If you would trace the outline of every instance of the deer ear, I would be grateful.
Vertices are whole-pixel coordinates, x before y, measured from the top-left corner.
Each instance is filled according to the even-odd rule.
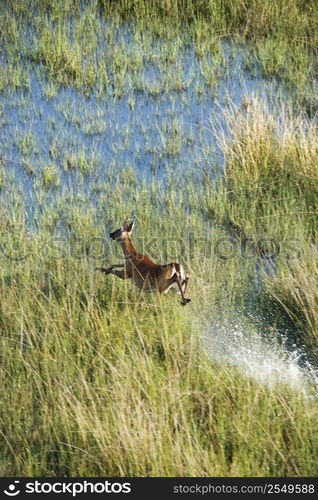
[[[123,229],[123,230],[127,232],[131,232],[133,230],[135,223],[134,219],[131,223],[125,223]]]

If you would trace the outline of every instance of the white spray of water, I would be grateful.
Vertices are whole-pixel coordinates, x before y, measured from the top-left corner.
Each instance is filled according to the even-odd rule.
[[[215,321],[206,325],[204,329],[205,333],[202,338],[209,357],[213,360],[237,367],[242,373],[262,384],[271,387],[283,384],[308,396],[318,392],[318,373],[305,358],[303,350],[296,346],[287,346],[286,338],[277,332],[269,338],[261,335],[261,333],[247,325],[245,321],[238,319],[234,322],[228,321]]]

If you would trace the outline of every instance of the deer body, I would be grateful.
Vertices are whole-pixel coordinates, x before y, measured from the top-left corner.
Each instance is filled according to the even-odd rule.
[[[181,305],[185,305],[191,300],[184,297],[185,292],[186,292],[190,276],[185,273],[183,266],[177,263],[173,263],[162,265],[157,264],[148,257],[137,252],[132,243],[130,236],[134,223],[130,224],[125,224],[119,229],[110,234],[111,238],[118,241],[121,245],[125,260],[124,264],[113,265],[107,268],[102,267],[97,269],[107,274],[112,274],[122,279],[132,279],[136,287],[143,291],[148,292],[158,291],[160,293],[167,293],[173,286],[177,286],[182,297]],[[123,268],[121,271],[115,268]]]

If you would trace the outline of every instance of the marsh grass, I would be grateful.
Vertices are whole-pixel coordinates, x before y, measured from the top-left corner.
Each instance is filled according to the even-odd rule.
[[[309,121],[304,114],[295,119],[286,107],[276,117],[261,103],[252,100],[246,109],[234,109],[226,114],[231,135],[230,141],[221,133],[219,137],[219,143],[227,159],[225,175],[211,197],[210,209],[212,214],[225,223],[240,228],[242,234],[255,242],[261,238],[272,239],[281,243],[282,251],[288,242],[293,243],[294,251],[290,253],[290,258],[278,258],[279,270],[277,281],[270,280],[268,285],[274,287],[276,294],[294,314],[295,305],[304,313],[310,327],[311,334],[317,339],[318,318],[317,313],[317,290],[315,285],[317,281],[316,252],[318,195],[317,156],[317,132],[315,123]],[[292,296],[295,303],[289,303]]]
[[[272,380],[270,386],[248,375],[240,365],[210,356],[219,338],[230,344],[236,331],[227,326],[234,322],[244,338],[280,342],[282,333],[306,350],[310,360],[317,361],[317,215],[317,136],[315,118],[315,79],[317,68],[317,2],[263,1],[126,0],[82,2],[75,0],[37,1],[0,2],[0,24],[3,60],[0,82],[3,135],[0,158],[0,344],[0,394],[1,476],[64,476],[317,476],[317,385],[313,376],[307,379],[301,365],[295,365],[297,386]],[[129,217],[136,217],[135,245],[158,262],[181,262],[192,275],[190,305],[182,309],[179,296],[140,295],[129,282],[95,273],[94,266],[120,262],[122,256],[107,234]],[[247,98],[236,108],[229,97],[220,96],[223,107],[220,127],[208,123],[210,107],[222,92],[221,81],[231,76],[232,68],[239,82],[246,75],[261,76],[280,85],[286,107],[268,110],[261,99]],[[233,236],[238,240],[250,237],[252,246],[263,237],[283,242],[296,239],[297,259],[289,261],[285,252],[276,257],[275,273],[265,273],[259,253],[246,260],[238,252],[231,257],[220,255],[219,242]],[[286,368],[284,362],[294,347],[285,347],[270,375]],[[204,101],[203,111],[190,126],[183,114],[187,107],[191,115]],[[143,176],[137,166],[140,162],[152,166]],[[122,112],[131,113],[126,123],[119,120]],[[20,123],[16,128],[9,120],[10,112]],[[39,84],[41,99],[31,99]],[[103,142],[110,153],[105,161]],[[252,359],[258,370],[264,365]]]
[[[174,233],[176,239],[185,239],[185,230],[202,235],[207,221],[193,212],[185,228],[183,205],[172,189],[164,194],[157,185],[147,192],[117,181],[112,193],[120,190],[121,196],[108,198],[99,221],[92,205],[83,209],[62,199],[56,210],[48,209],[38,218],[38,232],[27,235],[27,219],[10,211],[1,218],[6,229],[0,236],[6,250],[1,270],[1,431],[3,438],[1,465],[1,474],[44,475],[178,475],[183,476],[311,475],[316,473],[317,426],[317,404],[302,392],[285,387],[267,388],[248,378],[233,367],[210,362],[203,348],[200,337],[206,333],[198,318],[197,312],[208,321],[215,316],[226,317],[244,295],[249,279],[249,268],[237,260],[225,261],[207,258],[205,245],[199,240],[193,253],[180,254],[161,246],[154,258],[182,261],[192,273],[191,306],[182,309],[178,296],[140,295],[126,282],[94,273],[96,263],[118,261],[119,255],[105,237],[105,222],[119,220],[134,212],[138,219],[135,240]],[[189,185],[187,201],[196,205],[200,196]],[[59,227],[68,227],[68,237],[52,241],[59,233]],[[99,249],[91,241],[97,237],[105,238],[107,245]],[[212,243],[224,233],[211,229]],[[169,233],[164,229],[167,217],[172,218]]]
[[[205,85],[214,90],[221,77],[227,74],[227,58],[237,55],[237,45],[241,46],[246,69],[251,72],[260,71],[265,78],[274,77],[291,91],[302,93],[304,101],[308,95],[310,83],[315,77],[317,70],[317,5],[314,0],[302,3],[291,0],[266,3],[256,0],[247,4],[243,0],[235,1],[198,2],[190,1],[167,2],[159,0],[147,1],[95,1],[82,5],[78,0],[56,1],[50,3],[33,0],[3,4],[1,36],[6,53],[9,57],[9,72],[0,81],[0,91],[9,88],[29,87],[30,83],[23,68],[25,59],[44,69],[53,86],[71,85],[80,90],[86,95],[94,94],[99,96],[112,95],[119,98],[131,90],[131,81],[141,90],[153,95],[171,91],[183,92],[191,82],[185,79],[180,61],[183,47],[192,46],[201,64],[201,74]],[[144,72],[148,64],[154,64],[160,77],[155,80],[146,78]],[[126,33],[124,37],[119,36],[119,26],[125,23]],[[47,86],[45,94],[49,100],[52,95],[53,87]]]

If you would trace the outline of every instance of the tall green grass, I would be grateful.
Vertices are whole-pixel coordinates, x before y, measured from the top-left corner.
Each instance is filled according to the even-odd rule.
[[[21,203],[18,207],[12,199],[2,217],[1,241],[6,253],[1,253],[1,377],[0,430],[2,438],[0,471],[2,475],[47,475],[254,476],[315,475],[317,471],[316,451],[318,443],[317,420],[317,404],[302,391],[279,385],[268,387],[248,378],[237,368],[210,361],[201,340],[213,318],[231,318],[237,304],[245,295],[250,283],[250,268],[239,259],[225,261],[209,255],[206,244],[214,244],[225,233],[212,227],[196,208],[207,194],[206,187],[188,183],[183,192],[191,211],[188,217],[173,185],[163,192],[157,184],[145,191],[118,180],[106,189],[114,195],[101,203],[98,219],[94,207],[87,204],[80,209],[76,201],[61,201],[56,208],[49,208],[37,216],[38,230],[27,234],[27,221]],[[141,295],[127,282],[94,273],[96,263],[119,262],[121,257],[108,242],[107,230],[115,227],[126,217],[134,213],[138,221],[134,236],[139,248],[152,237],[185,239],[190,231],[195,241],[193,249],[153,247],[149,254],[157,260],[181,261],[192,274],[189,306],[182,308],[178,296]],[[61,217],[69,230],[62,241],[59,230]],[[212,334],[218,335],[217,327]]]
[[[1,155],[0,268],[0,432],[1,438],[0,475],[81,476],[87,475],[214,476],[317,476],[318,412],[315,383],[300,378],[297,385],[260,383],[237,366],[213,358],[214,339],[223,334],[230,344],[234,332],[226,326],[234,321],[246,339],[271,339],[280,343],[282,330],[305,346],[313,358],[317,350],[317,172],[317,135],[315,123],[282,108],[278,117],[254,100],[225,113],[228,134],[213,129],[224,157],[225,175],[216,184],[209,172],[218,170],[214,157],[207,156],[209,169],[197,164],[187,171],[175,168],[185,140],[191,141],[177,116],[158,130],[163,153],[170,158],[161,182],[155,175],[146,181],[135,175],[132,165],[117,167],[116,152],[127,147],[128,128],[113,143],[114,158],[102,179],[97,178],[103,166],[95,145],[90,153],[74,146],[68,135],[58,135],[54,115],[50,121],[49,160],[34,161],[43,153],[30,128],[16,131],[14,144],[4,144]],[[317,66],[317,2],[277,1],[99,1],[0,1],[2,53],[5,57],[0,78],[0,91],[12,99],[17,89],[23,89],[16,99],[25,123],[28,119],[28,93],[34,73],[43,84],[43,96],[50,100],[62,85],[102,99],[128,97],[128,106],[133,110],[140,91],[148,100],[191,89],[199,96],[204,92],[215,92],[222,77],[228,75],[230,62],[239,52],[247,71],[275,79],[297,93],[289,102],[314,112],[315,96],[312,90]],[[181,262],[192,275],[189,293],[193,301],[183,309],[178,296],[140,295],[129,282],[95,273],[94,267],[123,260],[107,233],[134,215],[138,222],[133,236],[137,247],[159,262]],[[256,269],[262,260],[258,254],[248,261],[237,252],[230,258],[220,257],[219,244],[234,234],[237,241],[250,239],[255,251],[260,238],[273,238],[283,246],[276,260],[277,272],[269,276]],[[81,127],[85,134],[103,134],[106,116],[62,105],[58,109],[76,130]],[[28,183],[34,177],[34,189],[23,194],[25,177],[17,178],[6,165],[7,150],[19,153]],[[197,73],[185,76],[182,57],[191,46],[199,61]],[[144,125],[145,146],[159,163],[158,144],[150,144],[148,124]],[[296,259],[288,259],[290,239],[299,253]],[[156,69],[156,80],[146,74],[149,67]],[[65,176],[72,176],[73,183],[64,184]]]
[[[276,116],[258,101],[251,101],[246,109],[233,109],[226,113],[231,140],[221,132],[218,140],[226,158],[226,167],[225,174],[217,187],[212,186],[210,206],[211,214],[221,221],[239,230],[243,239],[250,238],[255,244],[263,239],[275,240],[278,269],[277,279],[270,279],[268,285],[277,299],[281,301],[294,319],[301,320],[303,314],[312,336],[317,340],[318,336],[317,291],[316,285],[318,276],[317,261],[317,248],[318,178],[316,166],[318,160],[316,124],[303,115],[296,117],[285,106]]]
[[[158,92],[174,87],[173,82],[177,82],[175,90],[181,91],[188,86],[182,79],[182,65],[175,65],[175,77],[172,82],[166,81],[165,70],[168,66],[181,60],[182,48],[192,46],[201,61],[202,76],[208,85],[214,88],[219,79],[217,75],[224,74],[226,55],[232,49],[234,57],[238,48],[233,49],[233,41],[240,46],[246,70],[254,74],[260,73],[266,78],[275,78],[298,96],[305,107],[314,112],[317,107],[313,82],[317,72],[317,3],[313,0],[302,2],[296,0],[262,1],[204,0],[200,1],[188,0],[172,1],[154,0],[81,2],[77,0],[43,2],[38,0],[0,3],[2,47],[10,63],[9,77],[5,71],[0,80],[0,90],[11,86],[28,88],[29,82],[19,65],[28,61],[45,71],[51,80],[58,85],[73,85],[84,93],[105,96],[111,91],[118,97],[131,89],[130,71],[134,82],[142,82],[144,65],[150,61],[155,62],[163,74],[163,83]],[[123,22],[131,36],[123,39],[117,37],[118,28]],[[132,39],[136,44],[132,50]]]

